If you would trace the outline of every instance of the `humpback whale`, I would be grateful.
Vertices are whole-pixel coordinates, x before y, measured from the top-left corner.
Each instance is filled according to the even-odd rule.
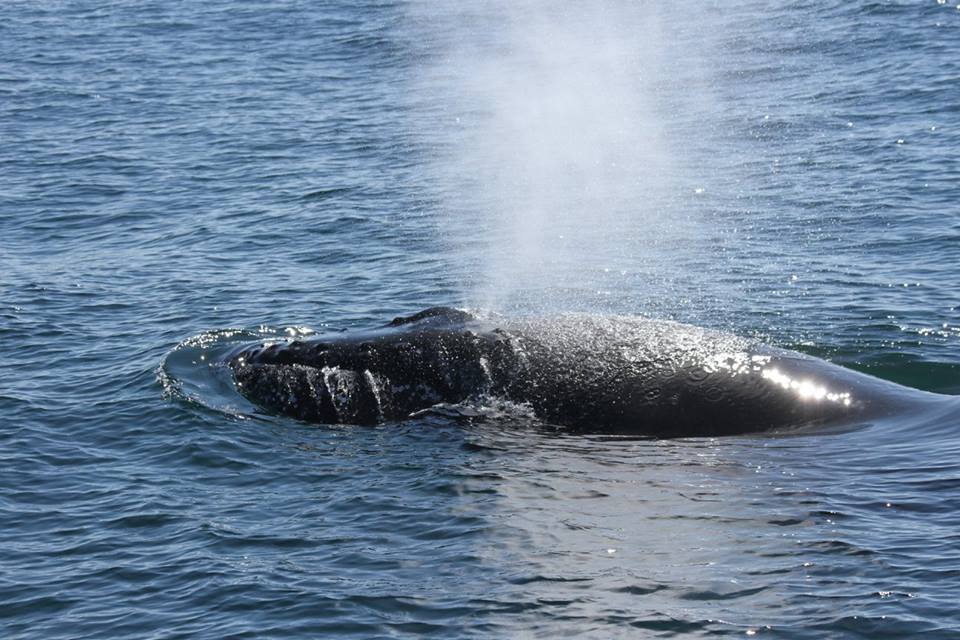
[[[957,398],[911,389],[802,354],[769,346],[755,340],[674,322],[627,316],[572,313],[549,317],[483,319],[459,310],[437,306],[368,331],[323,335],[307,339],[244,345],[225,357],[239,392],[262,409],[310,422],[368,424],[401,420],[433,406],[496,398],[527,407],[539,420],[572,430],[663,438],[731,435],[779,430],[852,428],[910,412],[920,416],[954,404]]]

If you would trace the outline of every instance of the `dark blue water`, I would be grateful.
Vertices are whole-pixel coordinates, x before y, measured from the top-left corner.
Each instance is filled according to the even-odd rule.
[[[4,637],[603,637],[706,636],[950,638],[960,635],[960,425],[955,418],[811,437],[636,442],[560,434],[529,421],[465,424],[434,416],[373,428],[315,426],[259,415],[230,393],[230,381],[199,360],[205,345],[258,335],[358,328],[436,304],[475,305],[478,291],[494,289],[483,263],[497,252],[498,213],[485,208],[485,185],[455,170],[473,114],[456,96],[464,73],[451,63],[462,37],[496,48],[503,5],[482,2],[462,12],[421,2],[43,2],[4,2],[0,30],[0,618]],[[742,2],[661,10],[658,39],[643,50],[663,55],[644,101],[670,155],[670,180],[657,180],[656,213],[630,217],[646,196],[642,179],[616,219],[618,241],[564,254],[579,265],[501,301],[664,316],[752,336],[928,391],[960,394],[960,10],[941,2]],[[683,218],[681,228],[649,222]],[[582,211],[584,230],[597,212]]]

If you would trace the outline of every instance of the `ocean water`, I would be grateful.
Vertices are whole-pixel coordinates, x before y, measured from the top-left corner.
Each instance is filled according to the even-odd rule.
[[[960,419],[894,424],[833,435],[651,441],[564,434],[529,420],[467,423],[434,415],[378,427],[318,426],[261,414],[231,394],[230,380],[199,357],[216,341],[362,328],[436,304],[550,312],[572,309],[670,318],[763,339],[916,388],[960,395],[960,8],[949,2],[704,2],[676,8],[610,1],[586,11],[537,2],[245,1],[95,3],[45,0],[2,4],[0,26],[0,627],[4,638],[345,637],[596,637],[953,638],[960,635]]]

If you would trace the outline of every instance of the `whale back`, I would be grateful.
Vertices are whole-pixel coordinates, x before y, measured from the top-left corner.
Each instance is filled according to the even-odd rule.
[[[568,313],[551,318],[481,319],[457,309],[433,308],[369,332],[336,334],[308,340],[252,345],[229,359],[240,391],[255,402],[274,411],[308,421],[366,424],[400,419],[437,404],[495,397],[526,405],[542,420],[574,429],[664,437],[729,435],[805,425],[823,426],[875,419],[901,409],[920,393],[800,354],[768,347],[754,340],[682,324],[634,317]]]
[[[796,353],[775,350],[750,339],[673,322],[632,317],[585,314],[567,314],[558,318],[535,318],[511,322],[506,329],[520,345],[519,366],[507,386],[507,395],[530,403],[536,414],[551,422],[605,432],[639,434],[664,437],[729,435],[769,430],[776,427],[829,423],[859,414],[867,408],[867,399],[836,380],[810,374],[791,377],[780,370],[795,371],[798,362],[809,368],[812,362],[827,368],[831,365]]]

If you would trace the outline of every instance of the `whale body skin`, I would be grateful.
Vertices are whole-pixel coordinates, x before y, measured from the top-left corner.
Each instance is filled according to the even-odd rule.
[[[626,316],[567,314],[547,318],[481,319],[456,309],[432,308],[367,332],[333,334],[304,340],[247,345],[226,358],[240,393],[266,410],[311,422],[369,424],[401,420],[435,405],[496,398],[527,406],[540,420],[577,431],[659,437],[716,436],[799,428],[847,428],[910,412],[925,413],[956,399],[911,389],[797,353],[770,347],[753,340],[673,322]]]

